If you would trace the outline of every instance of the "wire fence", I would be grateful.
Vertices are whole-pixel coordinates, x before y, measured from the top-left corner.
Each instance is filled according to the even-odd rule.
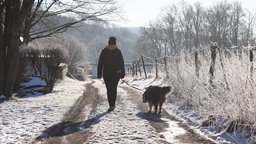
[[[249,57],[248,61],[249,60],[251,64],[250,68],[250,72],[251,78],[252,80],[253,72],[253,64],[254,56],[253,52],[255,49],[256,51],[255,46],[250,46],[245,47],[244,46],[242,50],[234,49],[230,48],[227,52],[223,50],[218,47],[217,43],[212,43],[210,47],[211,48],[206,48],[198,50],[192,52],[187,54],[186,56],[192,56],[194,60],[194,64],[196,73],[196,76],[199,77],[200,67],[200,62],[199,55],[203,53],[204,57],[209,57],[210,62],[209,69],[209,83],[213,83],[212,82],[214,78],[214,71],[216,63],[216,59],[218,55],[219,61],[222,69],[223,77],[225,81],[226,85],[226,88],[229,89],[224,68],[223,60],[223,56],[229,56],[229,55],[232,51],[238,55],[244,52],[246,52]],[[159,77],[159,73],[160,71],[165,73],[165,78],[169,78],[170,74],[169,73],[168,64],[173,63],[178,63],[180,60],[180,56],[176,56],[172,55],[168,56],[158,57],[151,58],[142,54],[137,59],[133,60],[130,69],[128,70],[131,74],[133,76],[144,75],[145,78],[148,78],[148,73],[155,69],[155,78]]]

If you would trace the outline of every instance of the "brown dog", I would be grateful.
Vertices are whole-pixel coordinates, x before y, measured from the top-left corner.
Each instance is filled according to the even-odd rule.
[[[167,93],[171,93],[173,91],[173,87],[171,86],[165,86],[163,87],[159,86],[155,85],[157,86],[149,86],[143,94],[143,103],[147,103],[148,101],[149,107],[149,112],[151,112],[153,105],[155,109],[155,111],[153,112],[157,113],[158,107],[159,105],[159,113],[158,111],[159,115],[161,113],[162,105],[165,101],[166,99],[166,95]]]

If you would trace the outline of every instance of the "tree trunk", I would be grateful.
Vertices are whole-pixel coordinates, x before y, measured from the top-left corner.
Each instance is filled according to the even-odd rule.
[[[0,66],[0,95],[3,94],[4,94],[4,90],[6,75],[8,74],[7,69],[7,51],[8,43],[10,43],[11,34],[12,20],[12,11],[11,6],[12,8],[11,1],[6,1],[6,8],[5,6],[6,11],[4,25],[4,31],[0,31],[3,32],[2,37],[3,42],[1,44],[0,42],[1,47],[0,54],[1,57],[0,58],[1,59],[0,64],[1,68]],[[2,12],[1,15],[3,14]]]
[[[4,73],[5,69],[4,71],[5,63],[5,59],[4,59],[5,57],[4,48],[2,44],[3,44],[3,27],[2,23],[4,22],[2,20],[3,16],[2,18],[3,9],[3,5],[0,5],[0,96],[3,92],[4,77],[5,71]]]
[[[6,75],[4,83],[4,90],[3,94],[9,98],[12,96],[13,88],[15,81],[16,77],[16,73],[18,64],[19,52],[19,47],[20,45],[18,41],[19,41],[19,37],[20,33],[19,30],[20,28],[21,30],[21,24],[19,29],[19,25],[19,19],[20,5],[21,4],[19,0],[12,0],[7,2],[7,13],[6,26],[8,27],[6,31],[5,32],[5,40],[3,41],[8,42],[3,46],[5,46],[7,50],[6,56],[6,64],[8,64],[6,70]]]
[[[147,74],[144,61],[143,55],[141,55],[142,63],[145,76],[146,80],[147,78]]]
[[[7,68],[7,72],[6,79],[4,87],[4,95],[8,97],[8,98],[12,96],[14,86],[16,79],[16,75],[19,61],[19,48],[21,44],[20,40],[19,39],[19,34],[21,33],[18,33],[19,29],[17,25],[16,25],[12,27],[12,33],[11,44],[9,46],[7,61],[8,65]]]
[[[4,59],[4,64],[2,65],[4,77],[1,81],[2,84],[3,82],[3,91],[0,93],[8,97],[9,99],[12,95],[14,86],[16,79],[17,70],[19,61],[19,49],[21,45],[20,36],[23,28],[23,24],[34,2],[34,0],[30,0],[22,1],[22,6],[20,0],[9,0],[11,1],[6,1],[6,11],[5,24],[4,37],[3,48],[0,50],[3,51]]]
[[[216,48],[217,50],[217,45],[215,44],[211,44],[210,51],[211,49],[211,63],[209,71],[210,76],[209,83],[212,84],[213,83],[214,75],[214,70],[216,57],[217,53]]]

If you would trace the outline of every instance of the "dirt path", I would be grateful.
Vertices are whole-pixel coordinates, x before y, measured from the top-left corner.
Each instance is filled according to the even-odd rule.
[[[161,116],[147,113],[147,105],[142,103],[140,98],[140,93],[137,91],[127,87],[119,87],[117,102],[117,108],[111,113],[106,112],[108,106],[104,89],[97,89],[96,86],[103,85],[101,81],[95,81],[86,85],[86,90],[83,94],[64,116],[62,122],[52,126],[45,130],[33,143],[40,144],[74,144],[91,143],[93,144],[98,143],[102,144],[103,143],[109,144],[110,143],[141,143],[160,144],[170,143],[162,132],[164,132],[169,126],[168,121],[175,121],[181,127],[187,131],[185,134],[173,137],[177,140],[171,142],[180,143],[213,143],[200,137],[193,132],[186,124],[182,124],[182,122],[178,121],[164,110],[163,111]]]
[[[186,130],[186,133],[179,135],[175,136],[174,138],[177,143],[184,143],[188,144],[192,143],[197,144],[213,144],[215,143],[197,134],[186,124],[182,122],[173,116],[168,113],[163,109],[161,115],[162,116],[150,113],[147,113],[147,109],[148,109],[147,105],[142,103],[142,100],[137,91],[131,88],[125,87],[121,87],[130,93],[132,99],[137,105],[138,109],[140,109],[140,110],[145,112],[143,113],[141,113],[141,117],[149,121],[151,125],[155,128],[158,133],[162,133],[167,131],[166,130],[169,128],[169,124],[165,121],[164,120],[166,119],[173,121],[177,123],[179,127],[184,128],[182,129]],[[160,137],[167,139],[165,136],[160,134]],[[163,121],[161,121],[162,119],[163,119]]]
[[[98,89],[92,86],[93,82],[86,85],[86,91],[85,91],[83,96],[80,97],[70,109],[64,116],[62,122],[52,126],[45,130],[42,135],[39,136],[34,143],[49,144],[80,144],[85,142],[87,137],[91,134],[90,133],[89,129],[87,129],[96,119],[96,117],[91,119],[90,118],[84,121],[84,118],[94,114],[95,110],[94,107],[98,107],[96,106],[101,103],[102,99],[101,98],[98,94]]]

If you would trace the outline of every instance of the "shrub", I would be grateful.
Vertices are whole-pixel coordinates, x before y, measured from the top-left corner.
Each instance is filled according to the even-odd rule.
[[[62,35],[61,39],[56,39],[55,41],[64,48],[68,55],[68,59],[67,63],[68,67],[68,73],[73,76],[70,77],[75,78],[80,80],[84,80],[84,73],[82,73],[76,71],[82,67],[86,67],[84,66],[88,65],[88,54],[86,45],[84,44],[75,37],[70,35]]]
[[[32,45],[28,45],[30,46],[22,46],[20,50],[19,64],[18,66],[16,80],[16,88],[18,88],[20,83],[24,81],[25,79],[25,75],[28,75],[41,76],[41,65],[40,60],[41,50]]]
[[[51,45],[44,49],[40,49],[35,47],[36,46],[25,46],[21,48],[20,55],[19,68],[18,68],[16,84],[16,88],[18,88],[19,84],[25,80],[25,75],[32,75],[40,77],[46,79],[47,85],[46,91],[43,93],[48,93],[52,91],[53,87],[57,81],[58,80],[63,78],[63,66],[60,64],[67,63],[68,59],[67,52],[58,45]]]
[[[48,48],[45,48],[43,51],[44,59],[46,74],[46,81],[49,88],[49,91],[52,91],[53,87],[57,81],[58,80],[63,78],[62,67],[59,65],[62,63],[66,63],[67,61],[67,54],[60,46],[56,45],[53,46]]]

